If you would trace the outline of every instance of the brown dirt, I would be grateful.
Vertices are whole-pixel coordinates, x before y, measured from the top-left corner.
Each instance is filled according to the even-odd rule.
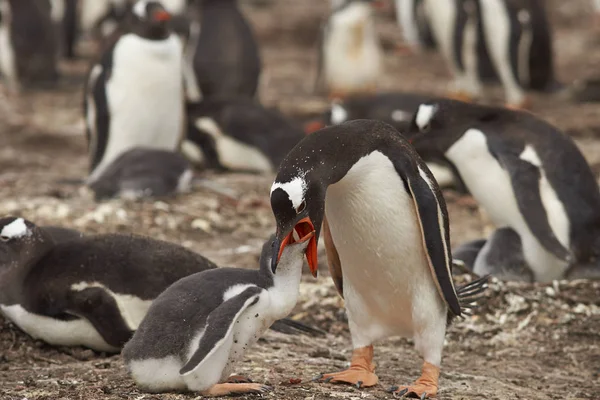
[[[81,88],[87,60],[62,65],[68,77],[60,89],[26,94],[0,102],[0,215],[21,215],[40,224],[58,224],[89,232],[134,232],[180,243],[202,253],[221,264],[255,267],[260,246],[272,229],[273,221],[266,194],[273,177],[238,174],[206,174],[211,178],[243,194],[237,202],[203,189],[179,198],[138,203],[115,201],[95,204],[85,189],[56,183],[57,179],[83,177],[86,172],[85,141],[81,116]],[[494,283],[476,317],[454,323],[449,330],[442,369],[440,399],[600,399],[600,283],[579,281],[540,285]],[[293,316],[330,332],[324,337],[287,336],[270,331],[249,353],[237,370],[276,388],[264,397],[276,399],[391,398],[384,390],[392,384],[406,384],[417,377],[421,362],[408,339],[388,339],[375,347],[380,386],[360,391],[352,387],[315,384],[309,380],[319,373],[343,369],[347,364],[351,346],[342,303],[327,275],[316,280],[306,275],[300,301]],[[198,396],[178,394],[150,395],[139,392],[129,378],[118,355],[108,356],[83,349],[55,348],[31,339],[0,317],[0,399],[190,399]],[[310,94],[315,57],[316,28],[329,3],[321,0],[263,2],[271,7],[245,6],[262,46],[265,75],[261,90],[262,101],[294,114],[320,111],[327,103],[320,97]],[[589,8],[584,0],[566,2],[550,0],[554,24],[558,77],[565,82],[595,74],[600,60],[600,47],[590,46]],[[562,98],[536,95],[534,111],[573,136],[596,172],[600,164],[600,115],[598,105],[575,105]],[[414,90],[443,94],[448,75],[438,54],[401,56],[388,52],[386,59],[387,74],[382,80],[384,89]],[[475,209],[456,204],[457,194],[448,190],[453,245],[481,237],[488,228]],[[382,15],[380,27],[385,43],[393,43],[400,33],[391,18]],[[490,101],[502,101],[502,91],[494,87]],[[295,378],[303,380],[298,384],[289,384]]]

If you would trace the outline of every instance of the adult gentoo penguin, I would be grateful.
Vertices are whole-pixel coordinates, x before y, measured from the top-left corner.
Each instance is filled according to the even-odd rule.
[[[138,0],[133,7],[131,32],[123,34],[91,69],[86,86],[84,109],[90,161],[90,173],[87,184],[93,184],[111,163],[126,151],[136,147],[144,147],[172,151],[177,150],[184,132],[184,99],[182,77],[182,45],[179,37],[171,32],[168,23],[171,16],[158,1]]]
[[[27,334],[53,345],[84,346],[100,351],[117,352],[131,336],[144,317],[152,301],[170,285],[180,279],[195,273],[217,267],[214,263],[200,255],[175,244],[141,236],[116,234],[85,235],[60,227],[39,227],[22,218],[8,217],[0,219],[0,311]],[[293,321],[278,321],[277,330],[314,332],[311,328]]]
[[[373,0],[333,0],[331,13],[321,32],[319,48],[316,88],[326,90],[330,98],[342,98],[353,93],[368,92],[373,92],[377,89],[378,81],[382,73],[382,51],[376,31],[372,11]]]
[[[410,48],[419,50],[424,49],[432,49],[437,46],[434,39],[425,13],[423,0],[394,0],[397,22],[401,27],[404,41]]]
[[[17,92],[24,86],[35,86],[40,84],[55,83],[59,77],[57,66],[57,46],[56,33],[51,16],[51,8],[49,0],[0,0],[0,70],[9,89],[13,92]]]
[[[143,322],[123,351],[124,361],[135,382],[144,390],[152,392],[183,390],[199,391],[204,395],[219,396],[237,393],[263,392],[269,389],[265,385],[246,382],[237,384],[227,380],[236,362],[241,359],[248,348],[255,343],[274,321],[289,314],[295,305],[297,300],[305,249],[314,234],[313,230],[298,230],[297,240],[285,247],[277,267],[271,268],[272,239],[263,246],[259,270],[223,268],[192,275],[175,283],[155,300]]]
[[[380,121],[356,120],[320,130],[306,137],[284,158],[271,189],[270,199],[277,225],[277,235],[273,251],[280,254],[295,240],[294,230],[304,232],[315,229],[315,236],[310,240],[306,253],[310,269],[315,275],[317,268],[316,250],[322,224],[331,274],[339,293],[344,297],[354,349],[350,368],[345,371],[323,375],[322,379],[336,383],[350,383],[359,386],[374,386],[378,381],[373,363],[373,342],[389,336],[400,335],[414,338],[416,349],[424,359],[421,377],[412,385],[395,388],[395,392],[403,394],[412,393],[422,396],[434,396],[437,392],[441,358],[448,316],[462,316],[466,293],[478,292],[483,285],[484,279],[464,289],[456,290],[451,275],[452,257],[450,252],[448,220],[445,203],[437,184],[427,167],[407,141],[392,127]],[[276,255],[273,259],[273,269],[278,264]]]
[[[201,164],[205,167],[233,171],[260,172],[273,172],[284,157],[304,136],[302,129],[289,120],[278,110],[264,107],[258,101],[245,97],[216,97],[206,99],[187,107],[188,125],[187,137],[182,146],[182,151],[194,164]]]
[[[254,37],[251,27],[238,7],[237,0],[197,0],[201,6],[201,16],[199,24],[195,25],[192,21],[186,54],[192,61],[194,76],[199,87],[202,98],[221,96],[235,97],[239,96],[254,97],[257,92],[261,70],[261,60],[258,46]]]
[[[453,164],[470,192],[498,228],[510,228],[518,234],[526,261],[536,281],[546,282],[560,278],[600,274],[600,266],[596,263],[600,253],[600,194],[592,171],[574,142],[566,135],[553,126],[529,113],[447,100],[440,100],[421,105],[416,113],[410,130],[406,133],[417,151],[444,157]],[[480,265],[479,257],[475,262],[474,271],[489,270],[488,261]],[[502,268],[496,274],[502,278]],[[489,246],[497,242],[490,239]]]

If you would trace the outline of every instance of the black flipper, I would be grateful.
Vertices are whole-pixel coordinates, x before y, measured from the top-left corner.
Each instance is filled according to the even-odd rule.
[[[274,322],[270,328],[275,331],[286,334],[293,334],[304,333],[313,336],[321,336],[326,334],[326,332],[322,330],[288,318],[285,318]]]
[[[415,209],[420,227],[423,241],[432,275],[435,279],[440,294],[445,300],[453,314],[460,316],[461,312],[459,300],[453,283],[451,270],[452,266],[452,258],[450,250],[449,225],[445,202],[432,174],[425,165],[421,166],[408,162],[400,166],[400,160],[407,161],[405,156],[401,156],[395,164],[396,170],[400,175],[407,186],[415,204]]]
[[[488,138],[490,150],[498,160],[502,167],[508,172],[519,209],[530,230],[544,248],[561,260],[570,262],[572,257],[568,249],[563,246],[555,235],[548,221],[548,216],[544,207],[539,189],[539,185],[541,177],[541,171],[539,167],[526,160],[521,159],[516,152],[508,151],[499,145],[493,142],[490,143]],[[529,190],[521,190],[524,188],[529,188]]]
[[[183,375],[189,374],[202,365],[203,361],[207,360],[220,346],[224,344],[228,336],[232,334],[233,329],[235,322],[246,309],[257,302],[263,289],[253,286],[246,289],[239,294],[224,302],[208,315],[207,324],[204,333],[201,338],[197,349],[192,356],[179,372]]]

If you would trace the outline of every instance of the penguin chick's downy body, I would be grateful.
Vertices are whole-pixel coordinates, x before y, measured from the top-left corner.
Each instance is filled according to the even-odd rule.
[[[133,199],[138,199],[148,197],[162,197],[190,191],[193,173],[187,160],[178,152],[137,147],[123,153],[105,169],[103,173],[89,186],[94,191],[96,200],[117,197]]]
[[[158,392],[177,390],[199,391],[204,395],[224,395],[237,393],[261,392],[267,389],[264,385],[248,383],[230,383],[226,382],[236,362],[242,359],[248,348],[253,345],[276,319],[284,317],[293,309],[297,300],[305,249],[314,231],[302,232],[298,241],[286,248],[276,269],[271,270],[272,239],[263,246],[259,270],[223,268],[192,275],[175,283],[156,299],[138,330],[123,350],[124,361],[135,382],[145,391]]]
[[[237,0],[199,0],[201,5],[201,18],[199,24],[192,21],[186,52],[186,57],[192,60],[195,79],[199,87],[202,98],[221,96],[237,97],[241,96],[254,97],[257,91],[261,70],[261,61],[259,49],[250,26],[238,7]],[[196,98],[188,100],[196,101],[200,99]]]
[[[157,2],[140,0],[133,6],[132,19],[132,31],[122,35],[102,57],[101,61],[93,66],[89,74],[85,94],[85,116],[90,162],[90,174],[87,183],[92,185],[121,154],[136,147],[142,147],[172,151],[177,151],[183,133],[184,119],[184,99],[182,77],[182,46],[179,37],[169,31],[168,24],[171,15]]]
[[[0,219],[0,309],[5,316],[29,335],[53,345],[84,346],[99,351],[118,352],[142,321],[152,301],[169,286],[180,279],[202,271],[217,268],[215,264],[201,255],[174,244],[141,236],[115,234],[83,235],[76,231],[56,226],[38,227],[22,218],[9,217]],[[276,322],[271,328],[284,333],[299,333],[318,334],[317,330],[296,321],[284,319]]]
[[[57,82],[59,76],[57,65],[57,41],[55,28],[51,16],[51,8],[49,0],[0,0],[0,71],[9,89],[15,92],[19,91],[22,86],[34,86],[40,84]]]
[[[319,51],[318,63],[317,90],[323,86],[328,93],[330,98],[342,98],[351,94],[363,92],[374,92],[377,88],[378,82],[382,73],[382,51],[376,31],[372,11],[371,0],[337,0],[327,21],[322,30]]]
[[[519,235],[524,257],[536,281],[547,282],[565,277],[586,276],[600,272],[598,261],[600,254],[600,195],[594,175],[578,148],[569,137],[554,127],[529,113],[446,100],[422,104],[416,113],[408,136],[417,151],[444,157],[453,164],[472,195],[485,210],[497,228],[511,228]],[[490,272],[489,258],[483,255],[475,261],[474,269],[475,273]],[[494,274],[503,277],[502,267]],[[503,240],[489,242],[502,244]]]
[[[275,170],[284,157],[304,136],[302,129],[289,120],[278,110],[266,108],[256,101],[248,98],[212,98],[203,100],[199,103],[188,107],[188,129],[187,138],[182,147],[182,152],[195,163],[202,163],[205,167],[235,171],[270,172]]]
[[[482,88],[481,80],[483,73],[499,79],[505,90],[506,102],[509,106],[518,108],[530,106],[525,89],[548,90],[554,84],[553,55],[551,29],[542,0],[535,0],[524,2],[517,2],[506,0],[423,0],[425,4],[425,11],[432,27],[435,39],[448,63],[454,78],[452,96],[464,100],[471,100],[481,96]]]
[[[427,167],[407,141],[391,126],[379,121],[357,120],[322,129],[306,137],[283,159],[271,191],[271,203],[277,224],[277,240],[273,251],[281,253],[293,239],[293,231],[315,229],[315,237],[310,240],[306,254],[312,272],[317,273],[317,243],[322,225],[331,275],[339,293],[344,297],[354,349],[350,369],[337,373],[323,375],[321,379],[335,383],[349,383],[360,386],[373,386],[378,382],[373,363],[373,343],[389,336],[401,335],[413,338],[418,352],[424,359],[422,375],[413,385],[399,388],[395,391],[433,397],[437,392],[439,371],[448,316],[461,316],[466,299],[461,288],[456,290],[452,280],[448,217],[444,200],[434,179]],[[466,289],[466,293],[480,290],[483,280]]]

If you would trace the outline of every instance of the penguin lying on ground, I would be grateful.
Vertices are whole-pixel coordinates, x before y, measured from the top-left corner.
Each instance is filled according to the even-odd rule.
[[[178,193],[191,192],[193,173],[188,162],[180,153],[169,151],[136,147],[121,154],[115,161],[110,164],[98,178],[88,185],[94,191],[96,200],[100,200],[115,197],[134,199],[149,197],[163,197]]]
[[[395,92],[389,92],[372,95],[359,95],[351,96],[341,101],[334,101],[329,109],[325,113],[322,123],[312,123],[310,130],[314,131],[327,125],[338,125],[347,121],[359,119],[370,119],[383,121],[391,125],[400,132],[405,132],[410,126],[414,114],[422,103],[435,99],[435,97],[423,94]],[[427,154],[420,154],[433,174],[440,187],[453,187],[465,194],[467,191],[458,174],[453,170],[453,166],[444,159],[437,157],[431,157]]]
[[[102,57],[101,61],[91,68],[85,90],[84,110],[90,161],[90,174],[86,183],[92,187],[114,161],[125,152],[137,147],[143,147],[173,152],[178,149],[184,129],[184,100],[182,70],[182,45],[179,37],[170,31],[168,23],[170,15],[158,1],[138,0],[133,7],[131,32],[122,35]]]
[[[8,88],[13,92],[19,92],[22,87],[26,86],[33,87],[37,85],[57,82],[59,75],[57,65],[57,41],[55,29],[51,16],[51,8],[49,0],[0,0],[0,70]]]
[[[186,276],[217,267],[214,263],[200,255],[175,244],[134,235],[110,234],[84,236],[60,227],[41,228],[21,218],[7,217],[0,219],[0,309],[5,316],[29,335],[53,345],[84,346],[98,351],[117,352],[131,336],[144,317],[152,301],[171,284]],[[276,329],[290,333],[294,331],[319,332],[296,321],[284,320],[278,322]]]
[[[500,79],[505,91],[507,105],[514,108],[528,108],[531,102],[524,92],[526,88],[543,91],[554,90],[559,84],[554,80],[553,55],[551,29],[542,0],[521,1],[499,0],[424,0],[425,12],[429,20],[436,42],[440,44],[440,50],[448,62],[454,78],[452,96],[462,100],[471,100],[481,96],[481,74],[485,71]],[[495,71],[488,71],[489,67],[480,64],[490,61]]]
[[[407,136],[417,151],[444,157],[453,164],[470,192],[498,228],[510,228],[518,234],[523,254],[531,273],[523,276],[526,280],[532,275],[536,281],[546,282],[558,279],[591,276],[600,276],[600,195],[595,178],[588,164],[574,142],[558,129],[529,113],[471,104],[450,100],[439,100],[419,106]],[[512,237],[498,239],[491,237],[472,267],[476,273],[491,273],[500,278],[514,277],[514,273],[507,275],[501,264],[496,271],[487,253],[508,240],[512,249],[518,248]]]
[[[446,327],[449,319],[462,315],[470,297],[483,290],[486,279],[475,281],[463,288],[455,288],[451,273],[452,262],[446,206],[438,186],[430,171],[411,146],[393,127],[380,121],[356,120],[323,129],[305,137],[286,157],[281,164],[270,193],[271,204],[277,224],[277,238],[274,246],[273,269],[277,266],[278,257],[294,239],[294,230],[305,232],[314,229],[316,234],[310,239],[306,253],[311,272],[317,273],[317,244],[322,226],[331,275],[338,291],[344,297],[354,349],[350,369],[341,372],[322,375],[320,379],[334,383],[350,383],[359,387],[376,385],[378,381],[373,363],[373,343],[386,337],[400,335],[414,338],[415,347],[424,360],[421,377],[411,385],[391,389],[398,394],[415,394],[423,397],[436,395]]]
[[[234,98],[229,97],[206,99],[197,104],[187,107],[188,127],[187,140],[183,143],[182,152],[194,163],[203,164],[207,167],[235,171],[267,172],[276,169],[283,158],[305,135],[301,128],[295,125],[276,109],[266,108],[256,101],[248,98]]]
[[[156,299],[135,334],[123,349],[124,361],[135,382],[145,391],[156,392],[183,390],[199,391],[203,395],[218,396],[240,393],[265,392],[269,387],[243,379],[244,383],[234,383],[228,379],[236,362],[242,359],[249,347],[253,345],[274,321],[289,314],[297,302],[305,248],[315,233],[298,228],[296,240],[288,245],[280,255],[280,261],[276,267],[271,268],[273,238],[263,245],[259,270],[222,268],[192,275],[175,283]]]
[[[325,89],[331,99],[342,98],[351,94],[376,91],[379,79],[382,73],[382,59],[383,55],[379,39],[376,33],[371,4],[375,0],[333,0],[331,13],[322,29],[319,46],[317,78],[315,84],[316,90]]]
[[[201,17],[199,21],[192,20],[187,44],[185,57],[192,66],[196,88],[192,89],[188,87],[188,101],[196,102],[203,98],[207,98],[223,96],[232,97],[255,97],[258,88],[261,69],[261,61],[258,45],[250,26],[239,9],[236,0],[196,0],[201,6]]]

